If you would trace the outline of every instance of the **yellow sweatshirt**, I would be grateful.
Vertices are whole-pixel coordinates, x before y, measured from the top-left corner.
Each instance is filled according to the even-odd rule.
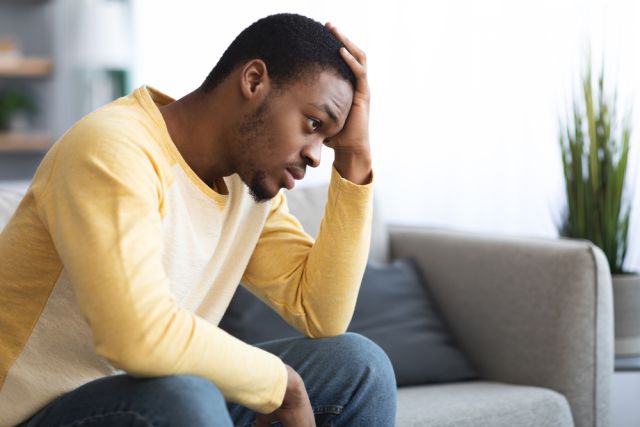
[[[171,140],[158,107],[173,100],[150,87],[142,87],[83,118],[64,135],[46,155],[18,209],[0,235],[0,427],[22,422],[56,397],[95,379],[124,372],[137,377],[193,374],[208,378],[219,387],[226,399],[265,414],[280,406],[286,387],[287,372],[280,358],[232,337],[217,326],[240,282],[306,335],[314,338],[344,333],[351,318],[368,254],[372,205],[372,184],[358,185],[344,179],[333,169],[324,219],[315,243],[289,212],[282,191],[271,202],[256,204],[237,174],[222,179],[212,190],[190,169]]]

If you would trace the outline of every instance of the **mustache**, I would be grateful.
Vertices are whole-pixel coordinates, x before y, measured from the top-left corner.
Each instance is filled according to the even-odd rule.
[[[294,179],[298,180],[303,179],[306,174],[306,165],[300,166],[296,164],[292,164],[286,168],[293,177]]]
[[[308,165],[307,161],[303,162],[305,163],[293,163],[287,164],[286,168],[298,169],[304,173],[306,173],[306,168]]]

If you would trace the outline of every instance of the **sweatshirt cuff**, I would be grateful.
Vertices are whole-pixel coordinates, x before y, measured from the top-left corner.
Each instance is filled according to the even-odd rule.
[[[279,367],[276,367],[276,377],[272,391],[270,394],[271,398],[267,400],[264,404],[255,408],[256,411],[263,414],[268,414],[273,412],[282,406],[287,387],[288,379],[288,372],[283,362],[275,356],[279,363]]]
[[[346,192],[355,196],[361,197],[364,195],[369,195],[373,190],[373,186],[375,179],[375,174],[372,170],[371,181],[366,184],[356,184],[341,176],[334,166],[332,166],[332,169],[330,185],[333,188],[342,192]]]

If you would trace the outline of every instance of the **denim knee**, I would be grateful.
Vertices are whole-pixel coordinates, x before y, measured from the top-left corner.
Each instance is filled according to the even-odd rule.
[[[379,383],[380,387],[396,390],[395,376],[392,365],[387,355],[382,348],[374,342],[360,334],[348,332],[342,335],[330,338],[332,342],[331,350],[335,358],[337,363],[349,366],[358,371],[367,371],[369,376]]]
[[[153,400],[156,411],[161,412],[168,425],[178,425],[222,427],[232,426],[223,395],[213,383],[205,378],[193,375],[176,375],[151,379],[152,383],[149,388],[149,398]]]

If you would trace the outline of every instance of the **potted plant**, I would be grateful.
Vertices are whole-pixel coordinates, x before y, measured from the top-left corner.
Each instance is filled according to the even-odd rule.
[[[574,98],[571,116],[562,124],[559,138],[562,154],[567,206],[559,233],[566,237],[588,239],[602,249],[608,260],[612,276],[614,299],[615,344],[616,356],[640,355],[640,275],[625,271],[623,266],[627,252],[631,201],[627,195],[631,194],[625,180],[631,132],[630,109],[621,117],[617,116],[615,91],[613,96],[605,95],[604,70],[597,81],[593,81],[590,64],[581,81],[581,96]]]
[[[8,89],[8,90],[0,92],[0,131],[5,131],[11,129],[12,120],[20,113],[33,113],[35,110],[35,105],[30,96],[24,92],[16,89]]]

